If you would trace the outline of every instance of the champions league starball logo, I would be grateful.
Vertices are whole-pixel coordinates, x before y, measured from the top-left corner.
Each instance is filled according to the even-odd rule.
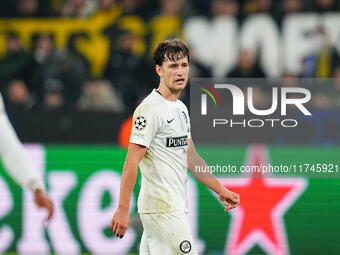
[[[135,129],[139,131],[141,131],[145,128],[147,124],[146,120],[143,116],[139,116],[135,119],[134,123]]]
[[[230,93],[232,97],[232,116],[244,116],[246,108],[244,103],[247,102],[247,106],[250,113],[256,116],[265,116],[269,118],[245,118],[240,120],[222,118],[213,118],[211,123],[214,128],[218,126],[235,127],[243,127],[258,128],[267,125],[270,127],[274,127],[278,126],[286,128],[291,127],[296,127],[298,123],[297,119],[287,118],[287,106],[294,106],[306,116],[310,116],[312,115],[304,105],[311,100],[311,94],[308,89],[299,87],[272,87],[271,100],[271,106],[267,109],[256,109],[253,97],[253,87],[247,87],[245,96],[243,91],[237,86],[232,84],[216,84],[212,85],[204,84],[204,87],[200,87],[201,93],[201,107],[200,112],[201,116],[205,116],[209,114],[208,97],[212,100],[214,107],[224,107],[226,111],[230,111],[222,102],[221,96],[224,93]],[[273,113],[277,111],[280,104],[280,118],[270,118]]]

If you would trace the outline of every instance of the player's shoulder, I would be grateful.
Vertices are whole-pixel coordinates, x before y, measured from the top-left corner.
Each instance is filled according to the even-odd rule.
[[[139,112],[147,112],[155,114],[161,113],[161,110],[165,108],[164,100],[161,98],[153,91],[138,105],[135,111],[135,114]]]
[[[183,102],[184,101],[178,100],[178,103],[181,108],[187,112],[188,112],[188,108],[187,107]]]
[[[178,101],[178,102],[181,107],[186,108],[187,108],[185,104],[183,103],[184,102],[179,99],[178,100]]]

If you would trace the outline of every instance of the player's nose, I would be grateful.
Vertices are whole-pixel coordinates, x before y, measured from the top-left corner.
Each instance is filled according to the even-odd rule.
[[[183,76],[184,74],[184,69],[183,68],[179,68],[178,72],[177,73],[178,76]]]

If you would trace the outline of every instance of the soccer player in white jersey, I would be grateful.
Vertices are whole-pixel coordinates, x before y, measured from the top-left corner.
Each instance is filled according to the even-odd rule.
[[[187,83],[189,70],[189,49],[183,41],[176,39],[160,42],[154,51],[153,56],[156,66],[156,71],[160,78],[159,87],[151,92],[136,109],[133,116],[133,126],[127,155],[123,170],[118,207],[112,218],[111,227],[116,236],[123,237],[129,224],[129,210],[131,194],[136,180],[139,165],[142,177],[141,189],[138,200],[138,211],[144,228],[140,248],[140,255],[148,255],[197,254],[189,228],[186,192],[187,168],[191,171],[198,180],[217,194],[228,210],[238,206],[240,200],[238,194],[228,190],[210,173],[204,176],[196,173],[194,165],[206,165],[197,153],[190,135],[190,122],[187,108],[178,98]]]
[[[7,115],[5,111],[4,104],[0,93],[0,159],[5,169],[12,178],[24,189],[28,189],[34,193],[34,199],[35,203],[39,208],[43,208],[47,209],[48,213],[46,220],[50,220],[53,214],[53,205],[50,199],[46,195],[45,191],[45,187],[39,176],[38,172],[34,168],[26,153],[25,149],[19,140],[12,127],[8,119]]]

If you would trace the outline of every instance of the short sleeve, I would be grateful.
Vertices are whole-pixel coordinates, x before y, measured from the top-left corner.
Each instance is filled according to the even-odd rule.
[[[186,110],[188,118],[188,139],[189,139],[193,138],[191,136],[191,128],[190,117],[188,113],[187,108]]]
[[[159,117],[156,112],[152,110],[151,105],[145,104],[147,105],[142,105],[138,106],[133,115],[133,123],[131,135],[130,140],[131,143],[137,144],[149,147],[151,143],[161,124],[161,121]]]
[[[191,136],[191,129],[190,118],[189,116],[188,125],[188,139],[189,139],[193,138]]]
[[[187,133],[188,139],[191,139],[191,129],[190,118],[187,107],[186,107],[184,103],[182,103],[182,111],[185,122],[187,126]]]
[[[4,113],[5,111],[4,103],[2,97],[0,93],[0,114]]]

